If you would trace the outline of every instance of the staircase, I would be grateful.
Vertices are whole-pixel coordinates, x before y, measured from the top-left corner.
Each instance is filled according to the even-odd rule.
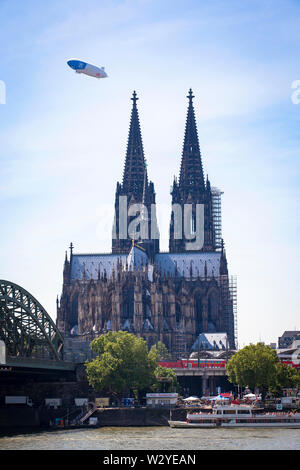
[[[91,407],[87,412],[83,412],[78,415],[73,421],[73,424],[82,424],[97,410],[97,406],[94,402]]]

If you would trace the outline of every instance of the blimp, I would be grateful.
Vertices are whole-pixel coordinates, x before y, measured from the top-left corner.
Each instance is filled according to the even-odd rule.
[[[67,64],[77,73],[82,73],[99,79],[100,78],[106,78],[107,76],[104,67],[98,67],[94,65],[88,63],[81,60],[75,59],[68,59]]]

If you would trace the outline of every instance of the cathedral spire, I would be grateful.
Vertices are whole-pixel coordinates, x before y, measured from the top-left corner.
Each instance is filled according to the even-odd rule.
[[[126,156],[123,178],[123,189],[125,193],[133,193],[137,196],[142,195],[145,176],[147,184],[147,171],[143,148],[138,112],[137,103],[138,98],[135,90],[131,99],[133,103],[132,107],[129,133]]]
[[[212,198],[209,180],[205,183],[198,137],[193,101],[194,96],[191,88],[188,94],[188,107],[184,138],[184,142],[180,170],[179,181],[174,180],[173,186],[171,190],[172,198],[172,208],[170,226],[169,248],[171,252],[182,252],[188,250],[193,250],[210,251],[214,249],[214,229],[212,207]],[[198,209],[196,205],[204,205],[204,222],[202,225]],[[194,239],[189,238],[191,234],[186,234],[186,226],[192,227],[191,231],[194,235]],[[198,242],[204,234],[203,248],[199,248],[200,244],[195,242],[198,235]],[[190,215],[186,214],[187,218],[185,221],[185,216],[186,204],[191,208]],[[181,216],[176,208],[181,205]],[[202,234],[200,238],[200,230],[202,230]]]
[[[205,187],[202,163],[200,150],[195,116],[193,104],[193,98],[194,98],[191,88],[187,97],[189,101],[185,132],[179,182],[180,189],[184,191],[194,190],[197,189],[204,193]]]
[[[131,221],[135,223],[136,216],[141,219],[139,224],[136,224],[136,228],[140,233],[139,238],[139,244],[144,244],[148,255],[152,259],[159,250],[159,238],[155,213],[155,194],[153,182],[148,181],[147,168],[144,153],[140,126],[137,105],[138,96],[134,90],[132,98],[132,106],[127,149],[122,184],[117,183],[115,205],[115,213],[113,231],[112,249],[113,253],[129,253],[132,243],[131,237],[133,233],[128,231]],[[129,209],[137,204],[143,204],[141,210],[133,207],[133,212],[130,213]]]

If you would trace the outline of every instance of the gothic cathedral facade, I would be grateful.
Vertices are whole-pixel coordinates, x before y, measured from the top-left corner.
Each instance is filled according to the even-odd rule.
[[[122,183],[117,183],[115,199],[115,212],[112,241],[112,252],[101,254],[79,254],[73,252],[73,245],[70,246],[70,257],[66,254],[63,273],[63,286],[61,298],[57,300],[57,326],[64,335],[91,339],[110,331],[126,330],[144,338],[150,347],[158,341],[162,341],[175,358],[192,352],[201,333],[227,333],[229,348],[234,349],[236,340],[234,302],[224,245],[221,235],[220,216],[220,191],[210,186],[210,181],[204,177],[193,103],[194,97],[190,89],[188,96],[188,108],[179,178],[174,180],[171,192],[172,204],[170,215],[169,252],[160,252],[159,241],[159,231],[156,216],[156,196],[153,182],[148,179],[137,106],[137,95],[133,92],[129,135]]]

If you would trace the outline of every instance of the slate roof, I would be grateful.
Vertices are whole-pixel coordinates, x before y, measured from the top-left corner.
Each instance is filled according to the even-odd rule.
[[[178,275],[184,277],[189,278],[191,269],[192,269],[192,277],[198,277],[196,276],[205,277],[205,261],[207,268],[207,277],[219,276],[221,253],[219,252],[199,252],[195,253],[189,252],[191,253],[161,253],[156,255],[155,260],[155,264],[163,273],[175,276],[176,266],[177,268]]]
[[[117,271],[118,260],[124,265],[126,264],[127,254],[73,254],[71,264],[71,281],[76,279],[83,280],[84,276],[84,271],[87,280],[92,279],[98,279],[98,271],[100,268],[100,275],[102,275],[106,272],[107,277],[111,279],[113,270]]]
[[[198,337],[193,345],[191,349],[193,351],[197,351],[198,349],[203,350],[226,350],[226,345],[228,348],[228,344],[227,333],[200,333]]]
[[[128,255],[124,254],[73,254],[71,264],[71,282],[76,279],[81,280],[85,277],[86,280],[97,279],[99,270],[101,276],[105,273],[108,278],[112,278],[113,269],[116,273],[118,263],[122,263],[123,269],[125,269],[127,261],[128,270],[133,270],[135,268],[139,270],[148,265],[149,280],[152,280],[153,269],[159,269],[162,275],[175,276],[177,271],[177,276],[190,278],[191,273],[193,278],[205,276],[205,266],[206,264],[207,277],[219,276],[221,252],[160,253],[155,256],[154,265],[149,264],[149,260],[146,253],[138,247],[133,246]]]

